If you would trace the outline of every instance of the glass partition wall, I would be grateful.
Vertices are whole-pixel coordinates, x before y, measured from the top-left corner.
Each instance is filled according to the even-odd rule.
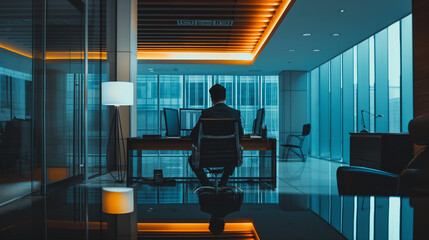
[[[408,122],[413,118],[412,91],[412,16],[408,15],[348,50],[316,68],[310,72],[310,96],[311,100],[309,105],[312,128],[311,137],[311,155],[317,157],[349,163],[349,144],[350,140],[349,133],[362,131],[364,122],[368,132],[407,132]],[[375,118],[372,114],[384,116]]]
[[[107,134],[103,131],[108,123],[105,117],[107,110],[101,108],[100,89],[101,82],[107,80],[106,37],[105,32],[106,12],[105,1],[99,0],[88,1],[88,6],[84,5],[85,1],[55,0],[14,0],[16,1],[0,1],[0,193],[0,205],[34,192],[47,192],[72,180],[82,179],[85,164],[88,164],[88,177],[100,174],[105,160],[105,150],[103,142]],[[88,70],[88,162],[84,162],[84,98],[85,90],[84,86],[85,17],[86,7],[88,8],[88,28],[90,33],[88,37],[89,61]]]
[[[32,102],[33,83],[32,75],[33,71],[32,58],[32,38],[33,16],[32,12],[33,6],[31,0],[19,0],[15,1],[0,1],[0,8],[0,116],[0,204],[10,201],[20,196],[30,194],[32,190],[40,188],[40,182],[36,181],[32,182],[32,120],[33,116],[32,109]],[[20,8],[19,14],[13,9]]]
[[[82,116],[83,112],[84,70],[84,5],[74,5],[67,0],[47,1],[46,52],[46,77],[45,94],[46,100],[45,111],[46,153],[47,183],[63,180],[70,177],[82,176],[83,156],[83,125]],[[68,19],[63,19],[66,14]]]

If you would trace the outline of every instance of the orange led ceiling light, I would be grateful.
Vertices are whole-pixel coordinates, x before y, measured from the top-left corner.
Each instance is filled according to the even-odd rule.
[[[138,51],[137,58],[146,63],[192,63],[215,64],[237,64],[248,65],[252,64],[270,39],[296,0],[170,0],[138,0]]]

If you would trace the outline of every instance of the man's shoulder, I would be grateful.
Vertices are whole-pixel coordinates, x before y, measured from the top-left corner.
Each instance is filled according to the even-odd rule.
[[[239,112],[239,110],[237,110],[231,107],[226,104],[222,103],[216,105],[211,107],[204,110],[203,109],[203,113],[204,111],[209,112],[219,110],[224,111]]]

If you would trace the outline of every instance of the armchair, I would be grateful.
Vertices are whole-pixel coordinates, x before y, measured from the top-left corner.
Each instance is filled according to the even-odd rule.
[[[415,144],[424,147],[409,163],[399,175],[383,171],[363,167],[353,166],[341,167],[337,169],[337,181],[338,191],[340,195],[356,195],[395,196],[429,196],[429,151],[427,147],[429,144],[429,115],[424,115],[416,118],[410,121],[408,126],[410,137]]]

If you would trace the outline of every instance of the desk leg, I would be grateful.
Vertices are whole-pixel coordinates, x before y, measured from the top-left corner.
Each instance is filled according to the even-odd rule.
[[[274,142],[272,145],[273,146],[271,150],[271,178],[272,188],[274,189],[276,188],[276,184],[277,176],[276,178],[277,166],[277,154],[276,156],[277,150],[277,145],[275,141]]]
[[[137,150],[137,177],[141,178],[142,176],[142,150]]]
[[[269,167],[269,163],[268,165],[267,162],[268,155],[267,151],[263,150],[262,150],[260,151],[259,152],[259,182],[260,184],[265,183],[267,176],[267,172],[270,172],[268,171],[267,171]]]
[[[132,183],[133,169],[133,150],[128,149],[127,152],[127,184],[128,188]]]

